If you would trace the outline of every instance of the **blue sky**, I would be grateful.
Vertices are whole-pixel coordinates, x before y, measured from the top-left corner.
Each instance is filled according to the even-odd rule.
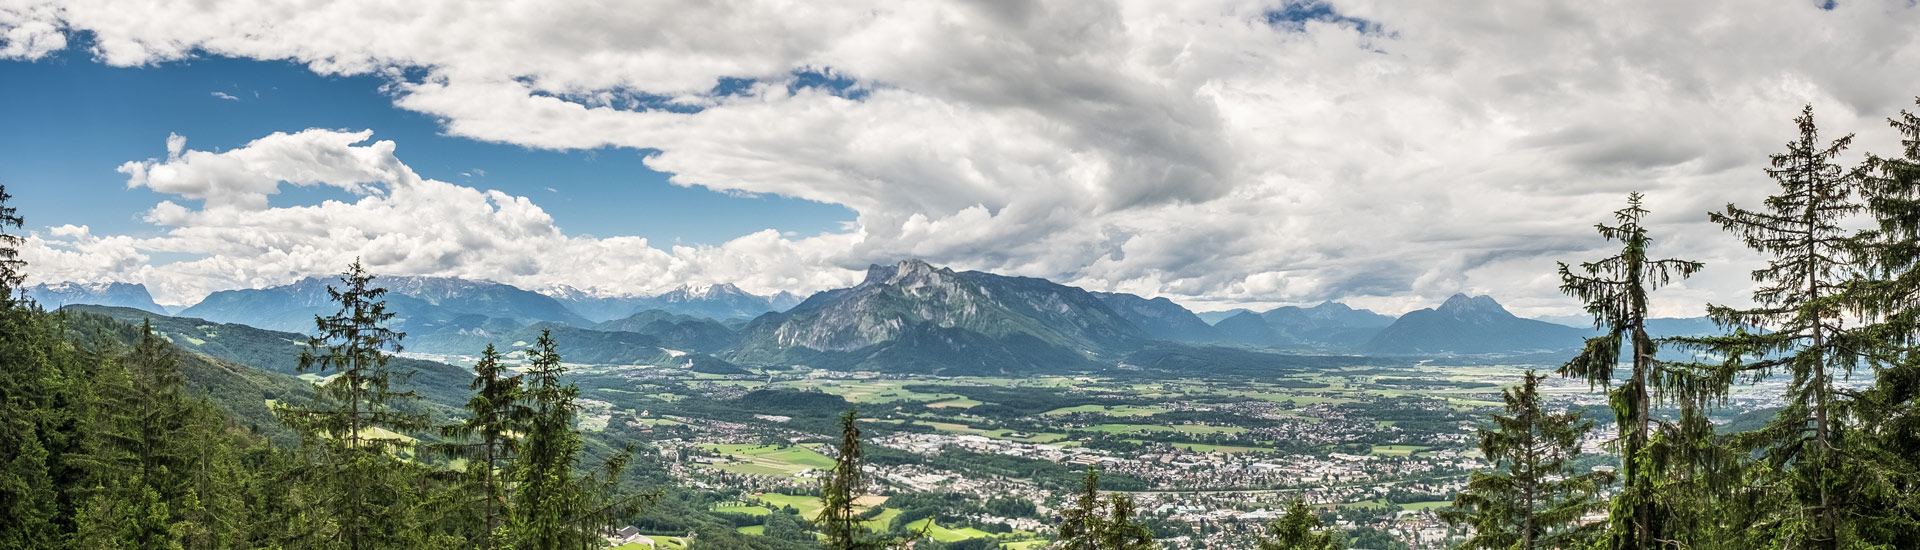
[[[377,76],[321,76],[294,62],[245,60],[211,56],[141,67],[114,67],[94,62],[82,43],[37,61],[0,60],[0,93],[0,117],[9,128],[0,134],[0,178],[34,226],[88,225],[97,233],[149,235],[159,230],[140,219],[146,210],[165,197],[147,188],[127,189],[127,176],[114,171],[123,162],[165,156],[165,141],[170,132],[187,138],[190,149],[228,150],[273,132],[294,132],[309,128],[372,130],[375,138],[399,142],[398,156],[425,177],[528,197],[554,217],[557,224],[570,234],[642,236],[658,244],[717,244],[764,228],[807,235],[836,230],[856,216],[838,205],[767,195],[729,194],[668,184],[667,175],[646,168],[641,159],[652,151],[608,148],[556,151],[446,136],[432,117],[395,108]],[[281,206],[354,198],[339,188],[283,186],[270,204]],[[238,99],[216,98],[215,91]]]

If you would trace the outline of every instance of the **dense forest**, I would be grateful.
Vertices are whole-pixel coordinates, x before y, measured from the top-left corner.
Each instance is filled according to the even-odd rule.
[[[856,500],[875,488],[862,463],[901,459],[884,448],[865,448],[856,410],[841,416],[834,466],[820,484],[822,510],[813,517],[769,517],[764,538],[736,534],[665,479],[660,488],[638,488],[634,450],[585,437],[577,426],[579,388],[570,380],[552,334],[543,331],[517,370],[490,346],[479,352],[461,409],[423,402],[406,361],[389,360],[403,348],[376,279],[355,262],[328,289],[338,312],[316,318],[311,340],[292,359],[309,380],[263,371],[180,349],[152,330],[86,312],[46,312],[20,294],[28,267],[17,255],[23,221],[0,186],[0,548],[598,548],[613,525],[697,531],[694,547],[865,549],[944,546],[908,529],[872,533]],[[1577,468],[1593,419],[1546,405],[1534,371],[1504,393],[1504,411],[1480,422],[1479,450],[1494,467],[1477,473],[1441,516],[1462,529],[1465,548],[1757,548],[1920,548],[1920,294],[1920,117],[1905,112],[1889,122],[1903,136],[1897,156],[1868,155],[1855,167],[1838,164],[1853,138],[1822,139],[1810,106],[1796,119],[1797,133],[1765,172],[1778,186],[1758,207],[1729,204],[1707,218],[1768,260],[1753,276],[1752,307],[1706,306],[1722,335],[1654,338],[1646,331],[1652,295],[1708,267],[1685,259],[1656,259],[1645,198],[1636,193],[1597,230],[1619,253],[1557,269],[1564,292],[1582,301],[1602,333],[1556,372],[1606,393],[1619,435],[1607,444],[1619,467]],[[1088,550],[1153,548],[1154,537],[1125,491],[1135,480],[981,455],[1060,488],[1079,481],[1079,497],[1058,510],[1056,547]],[[1344,535],[1330,529],[1301,501],[1270,523],[1262,549],[1343,548]],[[1708,419],[1735,385],[1782,381],[1781,407],[1764,422],[1718,425]],[[1015,418],[1062,406],[1063,401],[1030,402],[983,387],[937,387],[996,402],[974,413]],[[1030,501],[922,504],[908,518],[928,517],[940,506],[1032,507]],[[826,395],[766,393],[755,401],[826,400]],[[1215,361],[1162,350],[1154,361]]]

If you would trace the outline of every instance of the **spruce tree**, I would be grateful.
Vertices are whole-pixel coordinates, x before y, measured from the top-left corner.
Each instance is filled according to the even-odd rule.
[[[16,229],[23,227],[24,221],[17,209],[9,204],[11,197],[7,192],[4,185],[0,185],[0,305],[12,304],[24,281],[25,262],[19,258],[18,247],[22,241],[21,237],[8,231],[10,227]]]
[[[1462,544],[1462,548],[1532,550],[1548,548],[1567,548],[1588,544],[1603,524],[1579,524],[1582,516],[1605,507],[1598,494],[1611,480],[1611,474],[1602,471],[1576,472],[1570,464],[1579,453],[1580,439],[1592,427],[1592,421],[1582,421],[1576,412],[1552,413],[1543,409],[1537,386],[1544,377],[1528,370],[1520,386],[1503,390],[1506,415],[1493,414],[1494,429],[1479,429],[1479,449],[1496,468],[1491,472],[1474,472],[1465,490],[1455,497],[1452,508],[1441,511],[1441,517],[1450,523],[1470,525],[1475,534]]]
[[[1055,539],[1061,543],[1063,550],[1099,550],[1101,535],[1104,531],[1106,518],[1102,516],[1098,489],[1099,471],[1089,464],[1083,479],[1083,488],[1078,497],[1075,506],[1062,512],[1062,521]]]
[[[1136,519],[1137,507],[1131,496],[1116,493],[1102,500],[1098,488],[1099,472],[1090,464],[1083,479],[1083,488],[1074,507],[1062,512],[1063,519],[1056,538],[1066,550],[1141,550],[1154,548],[1152,530]]]
[[[867,492],[867,479],[863,471],[864,459],[861,440],[861,432],[856,423],[858,416],[857,408],[850,408],[840,418],[842,437],[837,449],[834,468],[823,482],[821,492],[822,508],[813,521],[824,536],[822,543],[827,550],[875,550],[895,547],[903,543],[878,536],[865,527],[856,503]]]
[[[57,489],[49,464],[57,459],[45,443],[43,404],[49,395],[46,386],[53,374],[42,351],[48,345],[37,314],[15,298],[24,279],[24,262],[17,258],[20,239],[12,230],[22,227],[23,219],[9,201],[4,185],[0,185],[0,548],[33,548],[57,546]]]
[[[1562,291],[1582,300],[1602,335],[1588,339],[1582,352],[1559,369],[1560,375],[1585,378],[1591,386],[1611,388],[1623,344],[1630,349],[1630,373],[1622,384],[1608,393],[1620,435],[1613,444],[1622,457],[1624,485],[1613,501],[1610,516],[1610,546],[1617,549],[1653,548],[1657,541],[1670,539],[1657,503],[1659,496],[1653,489],[1664,474],[1651,467],[1648,446],[1654,430],[1653,410],[1675,394],[1691,400],[1725,387],[1711,376],[1701,376],[1688,364],[1676,364],[1656,359],[1660,344],[1646,332],[1650,293],[1678,279],[1684,279],[1703,268],[1700,262],[1674,259],[1653,259],[1648,252],[1652,241],[1642,223],[1648,211],[1642,207],[1642,194],[1631,193],[1626,207],[1614,212],[1615,225],[1597,224],[1596,228],[1604,239],[1621,242],[1621,252],[1597,261],[1581,263],[1577,271],[1564,263],[1558,265]]]
[[[575,469],[583,443],[575,427],[577,387],[560,379],[566,370],[549,330],[543,330],[528,355],[524,395],[528,408],[525,437],[514,465],[514,476],[518,489],[513,501],[514,533],[520,547],[541,549],[581,547],[598,537],[598,529],[580,525],[577,520],[584,510],[583,498],[575,474]]]
[[[1262,539],[1257,550],[1341,550],[1342,541],[1337,533],[1321,529],[1323,525],[1318,517],[1311,513],[1302,500],[1296,498],[1289,506],[1282,517],[1268,524],[1269,536]]]
[[[143,323],[139,339],[131,353],[119,357],[105,335],[95,335],[102,356],[93,370],[84,377],[84,395],[92,412],[83,431],[93,440],[86,455],[75,459],[87,464],[94,486],[82,512],[100,525],[81,524],[79,545],[93,547],[181,548],[178,538],[174,533],[176,505],[187,496],[188,449],[183,446],[188,433],[188,403],[180,391],[182,377],[171,347],[154,334],[149,323]]]
[[[417,398],[415,392],[399,389],[413,373],[389,370],[390,353],[399,351],[403,334],[386,327],[392,317],[382,297],[387,290],[372,284],[374,279],[356,259],[340,277],[341,287],[328,286],[329,297],[341,307],[331,316],[316,316],[317,333],[299,359],[299,371],[331,376],[317,388],[312,405],[284,408],[278,412],[283,421],[303,435],[303,445],[313,456],[311,476],[315,490],[310,503],[319,507],[307,515],[318,518],[321,539],[352,550],[408,546],[422,535],[413,517],[413,469],[396,455],[411,447],[399,434],[426,428],[424,416],[401,408]]]
[[[475,376],[469,387],[476,392],[467,402],[468,418],[442,428],[442,434],[451,441],[439,448],[445,454],[467,460],[467,477],[464,491],[472,497],[465,502],[477,516],[479,532],[473,542],[476,548],[491,549],[501,546],[500,533],[512,516],[501,474],[506,466],[510,465],[519,440],[514,436],[530,413],[522,401],[522,376],[506,368],[494,346],[489,344],[474,367]]]
[[[1833,163],[1851,144],[1852,135],[1823,143],[1809,105],[1795,121],[1799,131],[1784,153],[1772,155],[1767,175],[1779,184],[1779,193],[1769,197],[1761,210],[1748,210],[1729,204],[1724,211],[1711,213],[1709,219],[1740,238],[1748,247],[1768,257],[1768,264],[1751,275],[1761,285],[1751,295],[1758,307],[1743,309],[1711,304],[1707,313],[1720,325],[1738,330],[1731,336],[1696,339],[1701,347],[1726,357],[1723,373],[1757,379],[1782,371],[1792,375],[1783,398],[1785,406],[1764,429],[1742,436],[1740,443],[1756,451],[1771,471],[1779,472],[1793,502],[1760,519],[1759,525],[1790,547],[1833,548],[1845,545],[1847,484],[1843,478],[1848,399],[1836,384],[1837,376],[1849,376],[1876,344],[1865,324],[1847,322],[1859,315],[1858,294],[1847,291],[1851,282],[1861,277],[1859,241],[1840,223],[1863,208],[1855,199],[1858,174]]]
[[[1901,136],[1900,155],[1885,157],[1870,154],[1860,172],[1865,207],[1877,223],[1874,229],[1860,236],[1869,275],[1850,283],[1860,305],[1877,323],[1865,329],[1880,343],[1868,361],[1875,370],[1873,386],[1858,395],[1854,407],[1860,422],[1851,466],[1862,481],[1853,488],[1857,508],[1880,512],[1861,516],[1854,532],[1864,540],[1899,548],[1920,547],[1920,346],[1920,281],[1920,220],[1920,117],[1905,110],[1887,122]]]
[[[1103,549],[1110,550],[1150,550],[1156,548],[1151,529],[1137,520],[1137,506],[1130,495],[1115,493],[1107,498],[1108,516],[1104,523],[1105,528],[1100,537]]]

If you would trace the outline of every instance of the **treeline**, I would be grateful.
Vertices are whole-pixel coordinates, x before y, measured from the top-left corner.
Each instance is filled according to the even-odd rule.
[[[317,334],[297,357],[298,370],[323,376],[323,383],[305,387],[234,375],[237,386],[187,383],[186,368],[215,369],[233,366],[176,348],[146,325],[132,333],[92,315],[47,313],[21,295],[25,264],[16,256],[22,219],[0,186],[0,548],[163,549],[278,548],[596,548],[604,545],[607,526],[645,500],[621,490],[616,483],[629,455],[620,452],[601,464],[583,464],[583,441],[575,425],[577,388],[561,379],[565,369],[550,337],[537,341],[524,374],[507,370],[490,348],[476,366],[464,419],[433,426],[407,385],[409,373],[388,362],[403,335],[390,330],[381,290],[356,262],[330,292],[340,312],[316,319]],[[223,404],[260,403],[272,418],[233,416],[208,397],[228,391],[253,395],[223,396]]]
[[[1843,166],[1837,160],[1852,145],[1852,135],[1825,141],[1808,106],[1796,120],[1798,133],[1766,171],[1779,188],[1755,209],[1731,204],[1707,217],[1768,261],[1753,273],[1752,308],[1707,304],[1707,313],[1727,334],[1707,337],[1653,338],[1646,331],[1650,294],[1702,270],[1700,261],[1654,258],[1640,194],[1596,229],[1621,249],[1615,256],[1559,269],[1564,291],[1583,300],[1602,333],[1558,371],[1606,391],[1620,435],[1608,445],[1622,464],[1618,471],[1576,469],[1572,461],[1592,420],[1541,410],[1535,374],[1506,393],[1506,414],[1493,416],[1494,428],[1481,431],[1481,448],[1497,469],[1476,474],[1445,517],[1473,531],[1464,548],[1920,548],[1920,348],[1920,182],[1920,118],[1906,111],[1888,122],[1903,138],[1896,156],[1867,155],[1859,165]],[[1725,427],[1707,421],[1735,384],[1781,381],[1780,407],[1767,418],[1749,418]],[[1684,362],[1660,358],[1662,350],[1678,351]]]

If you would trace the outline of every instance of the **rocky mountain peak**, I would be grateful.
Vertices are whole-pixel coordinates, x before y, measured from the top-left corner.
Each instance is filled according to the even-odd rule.
[[[1479,314],[1483,315],[1496,314],[1507,316],[1512,316],[1496,301],[1488,295],[1473,296],[1457,293],[1446,300],[1437,310],[1442,313],[1455,315],[1472,314]]]
[[[950,268],[937,268],[919,259],[906,259],[893,266],[870,265],[865,279],[861,285],[876,284],[897,285],[915,283],[937,282],[941,277],[955,275]]]

